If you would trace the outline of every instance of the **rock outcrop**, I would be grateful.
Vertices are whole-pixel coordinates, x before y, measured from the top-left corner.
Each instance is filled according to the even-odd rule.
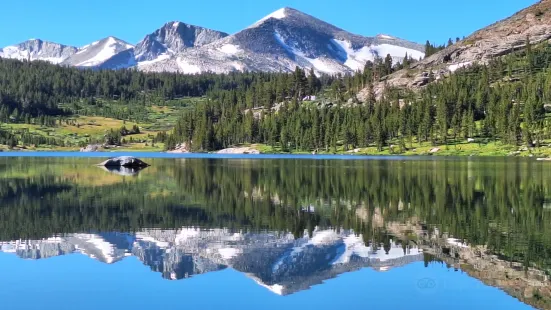
[[[87,146],[80,149],[80,152],[98,152],[102,147],[102,145],[98,144],[89,144],[91,145],[87,145]]]
[[[220,154],[260,154],[260,151],[251,147],[238,147],[234,148],[229,148],[221,150],[216,153]]]
[[[176,147],[172,150],[167,151],[167,153],[190,153],[191,151],[191,145],[188,144],[184,142],[185,143],[177,144]]]

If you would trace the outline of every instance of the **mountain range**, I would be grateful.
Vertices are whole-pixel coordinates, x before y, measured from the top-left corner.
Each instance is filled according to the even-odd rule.
[[[218,31],[174,21],[167,23],[160,28],[147,35],[135,45],[114,37],[108,37],[79,48],[35,39],[0,49],[0,57],[32,61],[41,60],[63,65],[82,68],[107,69],[134,68],[149,72],[176,72],[190,74],[203,72],[226,73],[234,71],[244,71],[289,72],[294,70],[297,66],[326,74],[347,73],[362,69],[368,60],[373,61],[376,57],[385,58],[388,54],[398,63],[406,56],[416,59],[424,58],[424,46],[419,44],[383,34],[372,37],[359,36],[348,32],[314,17],[291,8],[283,8],[272,13],[250,26],[232,35]]]

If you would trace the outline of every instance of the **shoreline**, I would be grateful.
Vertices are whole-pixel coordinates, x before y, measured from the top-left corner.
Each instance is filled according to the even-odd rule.
[[[492,158],[499,159],[512,158],[523,159],[530,159],[536,161],[547,161],[551,160],[550,158],[544,157],[485,155],[470,156],[434,154],[433,155],[415,154],[347,154],[343,153],[337,154],[320,154],[290,153],[269,153],[253,154],[209,153],[176,153],[149,151],[129,151],[95,152],[63,151],[58,150],[50,151],[46,150],[34,151],[25,150],[27,151],[6,151],[0,152],[0,158],[26,157],[57,158],[69,157],[78,158],[109,158],[121,156],[132,156],[142,158],[207,159],[299,159],[322,160],[424,160],[470,159],[488,159]]]
[[[345,151],[341,147],[334,152],[330,151],[312,152],[301,151],[289,152],[284,152],[278,147],[273,147],[262,144],[239,145],[219,150],[207,152],[189,152],[183,148],[169,151],[164,150],[160,147],[147,149],[126,145],[121,147],[101,149],[89,152],[82,152],[80,148],[50,148],[0,149],[0,156],[4,157],[15,156],[30,156],[27,154],[51,154],[62,153],[66,156],[91,157],[111,157],[123,154],[140,154],[140,156],[181,157],[196,157],[200,156],[219,157],[233,157],[237,156],[260,157],[272,156],[283,157],[304,157],[313,158],[326,157],[337,158],[348,157],[353,158],[372,157],[397,157],[401,158],[414,157],[436,157],[440,158],[451,157],[483,157],[496,158],[500,157],[513,158],[532,158],[545,161],[551,159],[551,147],[530,148],[506,145],[496,142],[485,144],[463,144],[443,146],[422,145],[416,148],[410,148],[401,153],[393,151],[393,147],[385,148],[380,152],[374,147],[359,148]]]

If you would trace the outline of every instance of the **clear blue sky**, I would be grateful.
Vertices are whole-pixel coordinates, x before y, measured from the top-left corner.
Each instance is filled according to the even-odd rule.
[[[134,44],[166,22],[176,20],[232,33],[239,31],[266,15],[282,7],[292,7],[319,18],[351,32],[366,36],[384,33],[422,43],[429,39],[438,43],[445,43],[449,37],[466,36],[476,30],[508,16],[525,7],[534,4],[538,0],[459,0],[453,1],[431,0],[415,1],[403,0],[230,0],[49,0],[21,0],[2,3],[2,16],[0,20],[0,47],[21,42],[31,38],[37,38],[77,46],[81,46],[111,35]]]

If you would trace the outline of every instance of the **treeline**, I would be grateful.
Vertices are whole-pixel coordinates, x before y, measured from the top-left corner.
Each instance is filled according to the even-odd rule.
[[[102,114],[122,118],[141,112],[140,107],[153,104],[164,104],[168,101],[179,98],[207,96],[212,99],[227,95],[234,96],[236,102],[246,107],[272,104],[290,97],[301,99],[305,96],[316,94],[332,85],[337,78],[347,91],[357,92],[366,85],[367,79],[363,74],[343,76],[332,76],[326,75],[312,78],[312,72],[302,70],[291,73],[267,73],[253,72],[222,74],[205,73],[196,75],[187,75],[168,73],[146,73],[131,69],[127,70],[85,70],[58,66],[39,61],[33,62],[4,59],[0,59],[0,121],[5,122],[30,122],[34,117],[64,115],[69,113],[86,114]],[[394,63],[389,54],[365,65],[373,69],[373,76],[378,79],[415,61],[406,54],[404,63]],[[111,104],[104,103],[122,102],[127,108],[115,107]]]
[[[306,96],[306,90],[296,85],[308,82],[310,92],[318,91],[332,82],[331,76],[314,81],[298,81],[306,77],[292,74],[266,73],[246,73],[185,75],[166,73],[145,73],[134,70],[84,70],[57,66],[38,61],[32,62],[3,59],[0,58],[0,120],[4,122],[10,121],[21,122],[42,115],[63,115],[69,113],[90,113],[109,109],[102,101],[115,100],[130,106],[142,106],[154,103],[162,103],[167,100],[186,97],[201,97],[209,94],[213,96],[222,91],[235,91],[235,95],[242,100],[249,102],[260,97],[265,93],[275,94],[276,89],[270,89],[277,86],[277,94],[284,96]],[[113,111],[120,117],[125,117],[123,111]],[[66,103],[61,109],[61,103]]]
[[[425,57],[429,57],[434,54],[456,43],[459,43],[460,41],[465,39],[465,37],[464,36],[461,40],[458,36],[454,42],[451,37],[448,39],[447,44],[439,45],[432,43],[428,40],[426,41],[425,48]]]
[[[524,144],[529,147],[541,146],[544,140],[551,138],[551,123],[546,117],[545,106],[551,96],[551,71],[549,67],[551,56],[551,47],[547,45],[534,48],[528,43],[525,49],[504,58],[494,60],[487,66],[476,65],[458,71],[449,78],[432,84],[419,93],[390,89],[379,103],[374,100],[373,82],[377,77],[377,65],[367,64],[365,70],[345,79],[334,79],[329,90],[330,104],[306,104],[296,97],[275,108],[258,104],[258,109],[243,109],[243,105],[236,104],[234,96],[221,96],[185,113],[165,141],[168,148],[184,142],[197,151],[209,151],[243,143],[264,143],[288,150],[312,151],[317,149],[336,150],[339,145],[346,150],[374,145],[380,150],[384,147],[393,145],[392,149],[399,153],[413,146],[413,142],[430,142],[434,145],[441,145],[473,138],[496,140],[512,145]],[[365,103],[356,102],[353,87],[345,85],[351,82],[353,86],[366,83],[372,94]]]

